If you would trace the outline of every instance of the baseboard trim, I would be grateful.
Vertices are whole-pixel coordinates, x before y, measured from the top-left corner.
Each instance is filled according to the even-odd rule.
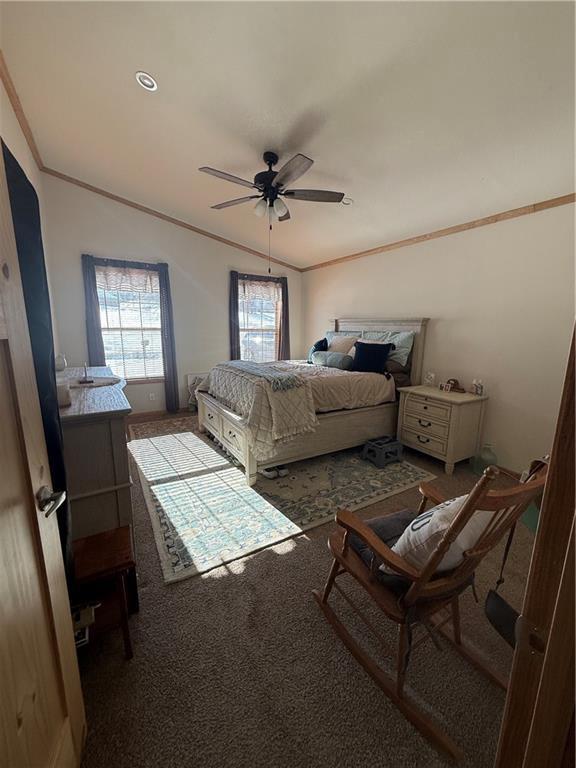
[[[126,422],[128,425],[137,423],[141,423],[189,415],[192,413],[186,408],[181,408],[175,413],[171,413],[165,410],[151,411],[143,411],[130,414],[126,416]]]

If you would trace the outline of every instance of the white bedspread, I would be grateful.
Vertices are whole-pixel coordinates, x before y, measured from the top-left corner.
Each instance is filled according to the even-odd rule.
[[[249,371],[236,369],[225,363],[215,366],[199,387],[199,391],[204,391],[241,416],[247,429],[250,447],[257,461],[266,461],[275,455],[277,445],[289,441],[298,435],[313,431],[318,423],[316,412],[323,412],[372,406],[395,400],[394,378],[378,374],[346,371],[294,361],[284,361],[272,363],[263,363],[268,372],[289,373],[297,376],[299,385],[285,390],[274,391],[269,380]]]
[[[396,396],[394,379],[381,374],[349,371],[321,366],[304,364],[291,361],[286,363],[290,369],[305,377],[310,383],[316,412],[326,412],[345,409],[353,409],[378,405],[387,402],[394,402]]]

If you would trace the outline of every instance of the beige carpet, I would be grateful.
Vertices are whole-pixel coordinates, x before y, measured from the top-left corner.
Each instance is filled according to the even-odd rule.
[[[169,585],[163,583],[150,521],[138,482],[134,488],[134,513],[141,602],[140,614],[131,619],[135,659],[124,662],[120,633],[111,633],[83,652],[81,666],[89,730],[83,768],[354,768],[374,765],[380,768],[434,768],[445,764],[427,742],[410,726],[349,655],[327,626],[309,592],[324,581],[330,561],[325,543],[332,524],[322,526],[299,537],[193,579]],[[447,647],[440,653],[430,643],[415,650],[408,675],[408,684],[437,714],[466,753],[468,766],[492,766],[504,696]],[[502,671],[508,667],[512,653],[484,619],[482,609],[468,593],[463,601],[463,626]],[[509,560],[503,594],[519,608],[533,535],[520,525]],[[408,460],[439,476],[438,484],[453,495],[467,490],[476,478],[465,468],[459,468],[451,479],[441,474],[441,464],[412,455]],[[417,503],[417,490],[411,490],[371,506],[360,513],[365,518]],[[477,575],[481,602],[494,581],[502,552],[498,547]]]

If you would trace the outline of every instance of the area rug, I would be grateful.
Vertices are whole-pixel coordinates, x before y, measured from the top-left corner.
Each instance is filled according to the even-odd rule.
[[[207,437],[198,433],[196,417],[183,417],[131,425],[129,449],[136,463],[153,528],[165,582],[178,581],[207,571],[331,521],[339,507],[356,510],[412,488],[434,476],[406,461],[398,462],[379,469],[361,458],[359,448],[323,456],[289,465],[289,476],[273,480],[260,477],[254,487],[247,486],[242,468]]]

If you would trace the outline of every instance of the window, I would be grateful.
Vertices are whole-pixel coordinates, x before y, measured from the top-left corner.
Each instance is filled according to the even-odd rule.
[[[157,379],[164,377],[159,277],[157,269],[134,269],[109,266],[95,266],[95,275],[105,362],[115,374],[127,380]]]
[[[281,318],[283,305],[282,298],[282,287],[278,280],[256,279],[248,275],[241,275],[238,281],[238,316],[240,359],[258,362],[268,362],[280,359]]]

